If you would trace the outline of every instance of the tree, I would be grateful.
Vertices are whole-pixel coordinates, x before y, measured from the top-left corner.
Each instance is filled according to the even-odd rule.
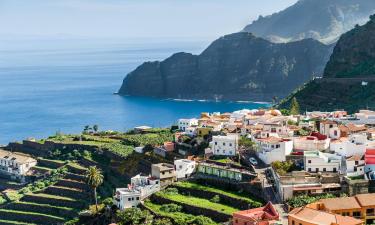
[[[101,185],[103,182],[103,175],[100,169],[99,169],[95,166],[90,166],[87,171],[85,175],[87,184],[93,189],[95,201],[96,209],[98,212],[97,194],[97,190],[96,192],[97,187]]]
[[[300,107],[298,102],[296,98],[294,97],[292,100],[290,110],[290,114],[293,115],[298,115],[300,112]]]
[[[97,125],[94,125],[93,128],[93,130],[96,132],[94,133],[98,132],[99,128],[99,126]]]
[[[147,224],[151,224],[153,220],[153,216],[148,212],[150,211],[142,211],[141,209],[137,208],[129,208],[122,211],[117,212],[116,217],[117,215],[118,220],[118,224],[123,225],[138,225],[143,224],[141,225]]]
[[[246,137],[241,137],[239,141],[239,145],[244,147],[248,150],[249,149],[253,149],[255,145],[255,143],[250,139]]]

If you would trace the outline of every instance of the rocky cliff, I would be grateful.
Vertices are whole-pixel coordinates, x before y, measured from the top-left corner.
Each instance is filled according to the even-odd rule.
[[[371,107],[375,107],[375,16],[371,16],[371,20],[366,24],[362,26],[358,26],[352,30],[343,35],[337,43],[327,65],[322,79],[317,79],[310,82],[298,91],[291,95],[281,103],[280,107],[285,108],[289,106],[291,97],[296,97],[299,102],[302,110],[326,110],[345,109],[352,112],[362,108]]]
[[[215,41],[199,55],[194,55],[187,53],[177,53],[161,62],[146,62],[127,75],[118,94],[140,96],[149,96],[167,98],[206,99],[235,100],[269,101],[275,96],[284,97],[298,86],[315,76],[322,74],[323,68],[333,48],[312,39],[308,39],[284,44],[276,44],[245,32],[241,32],[222,37]]]
[[[356,24],[362,25],[367,22],[369,16],[375,12],[375,0],[299,0],[297,3],[284,10],[266,17],[258,17],[260,18],[244,28],[244,31],[254,33],[254,35],[268,39],[275,42],[285,42],[298,40],[308,38],[313,38],[324,43],[333,43],[344,33],[354,28]]]

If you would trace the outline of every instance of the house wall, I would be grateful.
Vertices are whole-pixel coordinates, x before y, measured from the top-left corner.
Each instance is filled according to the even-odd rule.
[[[305,161],[304,159],[305,165],[305,171],[310,172],[339,172],[340,170],[340,162],[336,162],[336,160],[333,161],[329,162],[327,157],[325,155],[321,154],[317,155],[319,156],[315,156],[309,157],[311,156],[305,156]],[[337,159],[337,160],[341,160],[342,159]]]
[[[175,160],[174,163],[176,171],[176,175],[177,179],[181,179],[190,177],[195,171],[196,167],[196,165],[195,161],[187,160]]]
[[[232,135],[228,136],[213,136],[212,142],[213,154],[216,155],[232,156],[236,155],[238,148],[238,136]]]

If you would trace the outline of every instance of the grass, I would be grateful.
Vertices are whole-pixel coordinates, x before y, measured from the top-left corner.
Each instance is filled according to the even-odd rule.
[[[196,216],[189,214],[188,214],[181,212],[172,212],[174,213],[165,212],[160,209],[163,206],[161,205],[155,204],[148,200],[146,200],[144,204],[145,206],[160,216],[169,218],[173,220],[178,224],[187,224],[191,221],[193,221],[196,217]],[[204,225],[216,225],[218,224],[212,221],[212,223],[206,224]]]
[[[72,201],[76,201],[78,200],[66,197],[54,195],[47,194],[41,193],[37,193],[39,194],[27,194],[25,195],[29,195],[45,198],[47,198],[61,200]]]
[[[255,207],[260,207],[262,206],[262,202],[254,199],[247,195],[247,194],[230,191],[219,189],[215,187],[206,186],[199,184],[191,182],[179,182],[174,184],[176,186],[198,190],[206,191],[215,193],[225,195],[229,197],[235,198],[247,201],[250,204]]]
[[[53,170],[51,168],[39,166],[33,166],[32,168],[43,170],[49,171]]]
[[[16,210],[4,209],[0,209],[0,212],[6,212],[19,214],[34,215],[39,216],[43,216],[53,218],[59,220],[63,220],[61,221],[65,220],[64,218],[50,215],[46,214],[39,213],[33,212],[29,212]]]
[[[169,194],[165,192],[158,192],[156,195],[173,201],[183,203],[188,205],[197,206],[203,208],[209,209],[224,213],[225,214],[232,215],[233,212],[239,211],[239,209],[229,206],[217,203],[214,203],[209,200],[190,196],[186,196],[181,194],[172,193],[174,194]]]
[[[69,210],[76,210],[73,208],[58,206],[56,206],[47,204],[43,204],[31,202],[15,202],[12,204],[18,204],[27,205],[31,207],[34,206],[39,206],[52,208],[56,209]]]
[[[32,223],[27,223],[14,221],[6,220],[1,220],[0,218],[0,224],[8,224],[23,225],[37,225]]]

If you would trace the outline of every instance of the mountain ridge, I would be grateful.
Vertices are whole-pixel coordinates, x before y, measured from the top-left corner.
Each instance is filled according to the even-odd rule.
[[[181,52],[174,54],[163,61],[146,62],[138,67],[126,76],[120,89],[119,94],[127,95],[159,97],[166,98],[224,100],[238,100],[269,101],[275,96],[284,97],[297,86],[313,77],[321,74],[323,70],[323,65],[327,62],[333,46],[328,46],[312,39],[306,39],[296,42],[277,44],[245,32],[240,32],[221,37],[213,42],[199,55]]]
[[[277,43],[293,41],[309,38],[313,38],[327,44],[335,43],[341,35],[353,28],[357,24],[363,25],[371,14],[375,13],[375,1],[371,0],[299,0],[297,3],[281,11],[265,17],[261,16],[243,29],[246,32],[251,32],[258,36]]]

